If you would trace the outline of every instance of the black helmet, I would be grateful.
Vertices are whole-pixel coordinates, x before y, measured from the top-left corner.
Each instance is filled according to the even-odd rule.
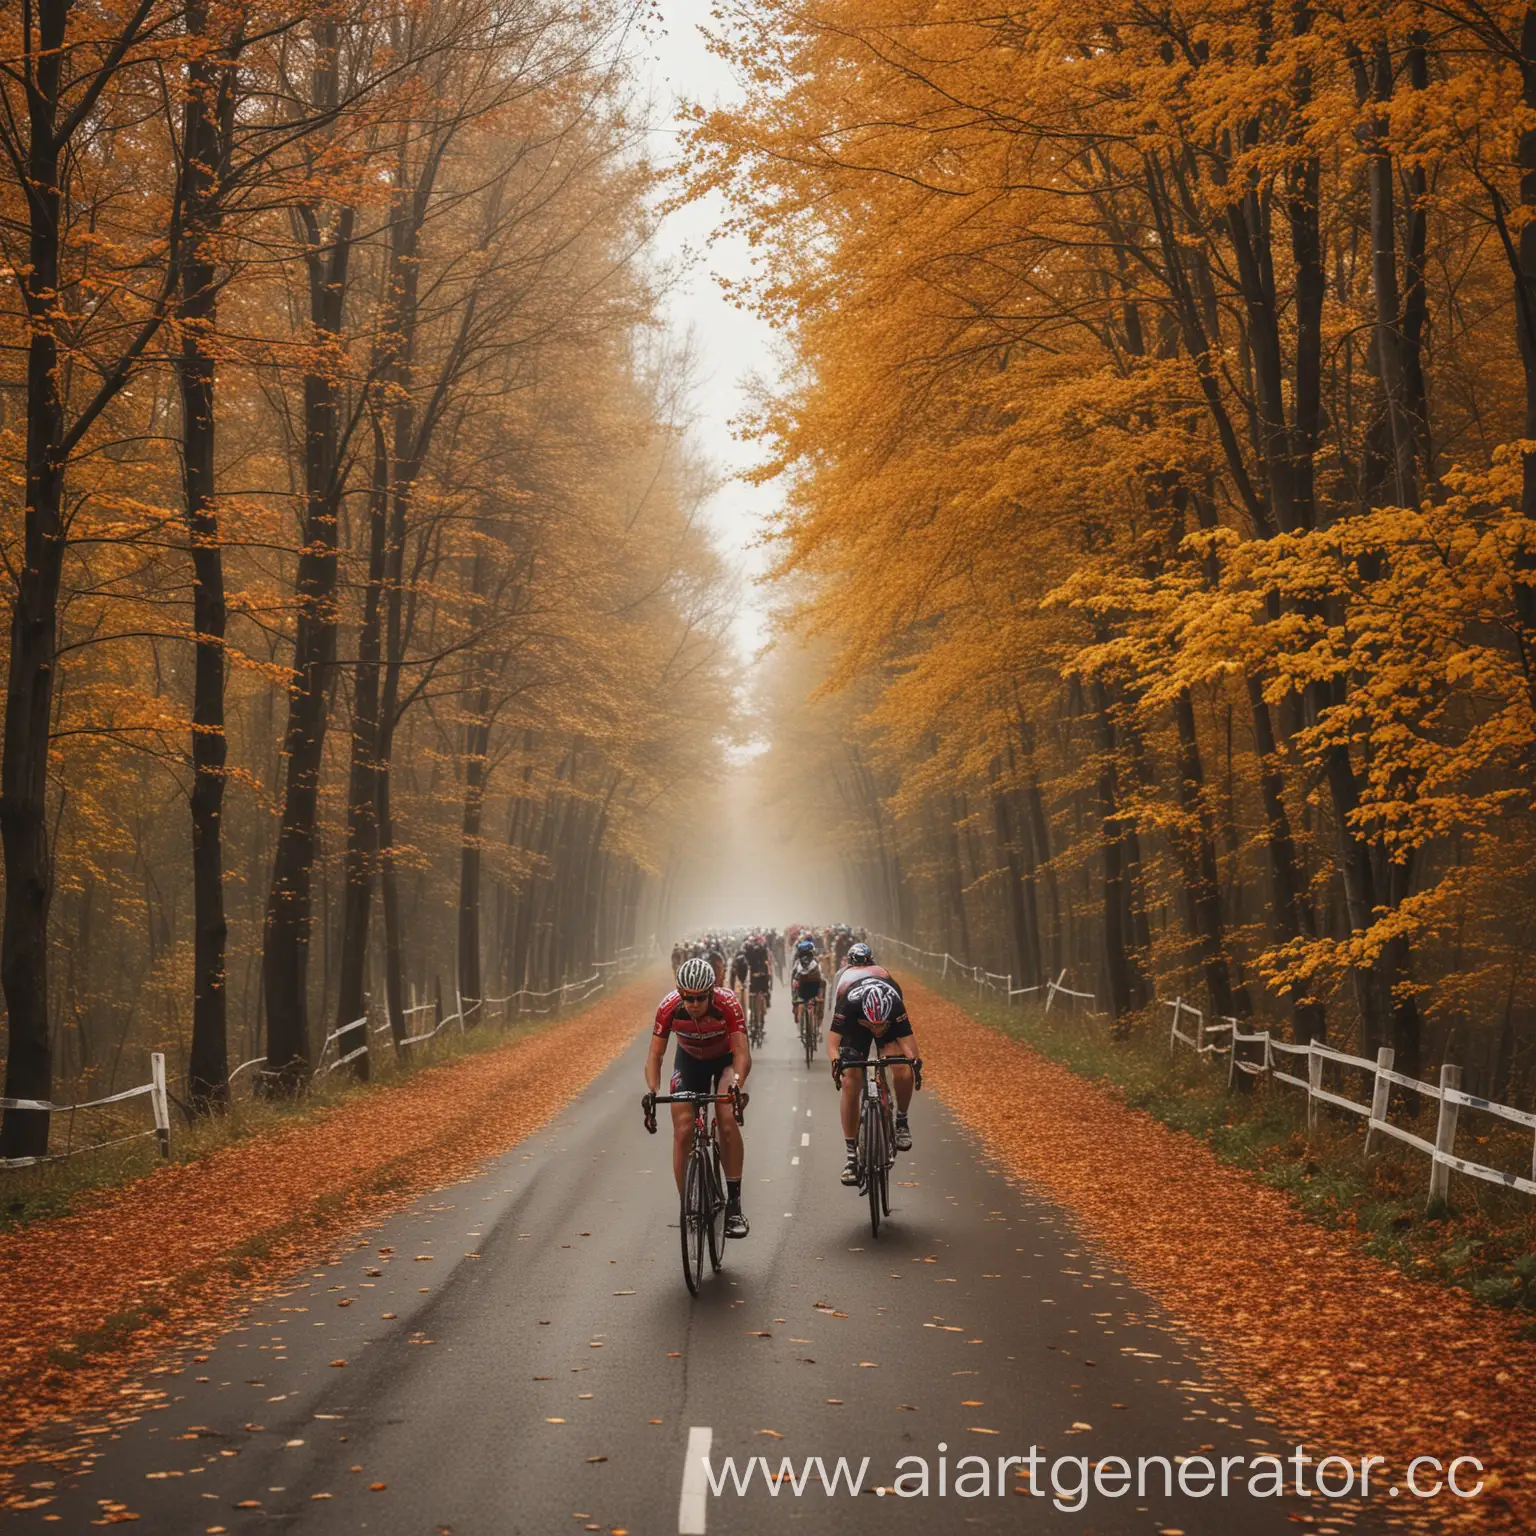
[[[850,946],[846,952],[846,961],[851,966],[867,966],[874,964],[874,957],[870,946],[866,943],[859,942]]]

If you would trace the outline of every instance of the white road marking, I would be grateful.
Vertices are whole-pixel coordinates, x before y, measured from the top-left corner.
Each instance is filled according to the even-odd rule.
[[[806,1118],[812,1118],[812,1110],[808,1108],[806,1112]]]
[[[809,1145],[810,1141],[809,1133],[802,1133],[801,1142],[801,1146],[805,1147]]]
[[[797,1156],[793,1156],[792,1159],[792,1166],[798,1165],[801,1159]]]
[[[683,1474],[678,1517],[678,1536],[705,1536],[708,1486],[706,1478],[706,1463],[712,1443],[712,1428],[705,1426],[690,1427]]]

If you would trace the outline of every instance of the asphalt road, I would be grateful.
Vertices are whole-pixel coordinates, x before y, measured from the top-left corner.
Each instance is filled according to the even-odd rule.
[[[643,1035],[556,1121],[482,1174],[420,1201],[261,1304],[204,1356],[183,1361],[173,1402],[115,1434],[98,1433],[89,1467],[53,1483],[51,1502],[10,1519],[17,1528],[80,1530],[137,1515],[140,1531],[240,1533],[291,1527],[317,1536],[339,1532],[543,1536],[591,1529],[645,1536],[707,1530],[733,1536],[786,1530],[1290,1533],[1336,1529],[1338,1510],[1314,1499],[1163,1495],[1161,1464],[1149,1464],[1147,1495],[1135,1487],[1137,1457],[1251,1456],[1290,1449],[1269,1425],[1204,1373],[1155,1305],[1081,1240],[1061,1209],[986,1167],[973,1142],[926,1090],[913,1105],[914,1147],[895,1171],[892,1218],[872,1241],[863,1200],[840,1185],[836,1098],[824,1066],[808,1075],[781,994],[751,1082],[744,1203],[753,1228],[695,1301],[684,1290],[666,1133],[649,1138],[638,1115]],[[861,1494],[826,1493],[813,1468],[798,1497],[787,1479],[776,1493],[753,1462],[745,1494],[728,1483],[717,1497],[684,1462],[707,1446],[715,1473],[763,1455],[774,1472],[818,1455],[830,1475],[842,1456],[854,1473],[867,1456]],[[1101,1462],[1109,1492],[1075,1512],[1056,1509],[1051,1466],[1057,1457]],[[1000,1458],[1029,1456],[1038,1495]],[[1075,1505],[1078,1461],[1055,1466]],[[1129,1491],[1113,1497],[1122,1456],[1133,1471]]]

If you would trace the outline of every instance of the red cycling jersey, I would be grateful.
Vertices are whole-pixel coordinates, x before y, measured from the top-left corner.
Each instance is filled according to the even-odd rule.
[[[733,992],[717,987],[712,990],[710,1006],[701,1017],[695,1018],[684,1005],[680,991],[674,990],[665,996],[657,1010],[653,1033],[655,1037],[663,1039],[675,1034],[680,1050],[697,1059],[711,1059],[730,1052],[730,1035],[746,1035],[745,1016]]]

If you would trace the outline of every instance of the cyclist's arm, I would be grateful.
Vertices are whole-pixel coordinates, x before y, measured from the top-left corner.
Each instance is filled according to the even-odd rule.
[[[835,1014],[828,1026],[827,1039],[827,1055],[829,1061],[834,1062],[838,1061],[841,1044],[841,1022]]]
[[[666,1044],[666,1037],[653,1034],[644,1067],[644,1075],[648,1090],[653,1093],[658,1093]]]
[[[745,1018],[738,1001],[731,997],[727,1006],[727,1025],[728,1039],[738,1086],[743,1086],[751,1069],[751,1053]]]

